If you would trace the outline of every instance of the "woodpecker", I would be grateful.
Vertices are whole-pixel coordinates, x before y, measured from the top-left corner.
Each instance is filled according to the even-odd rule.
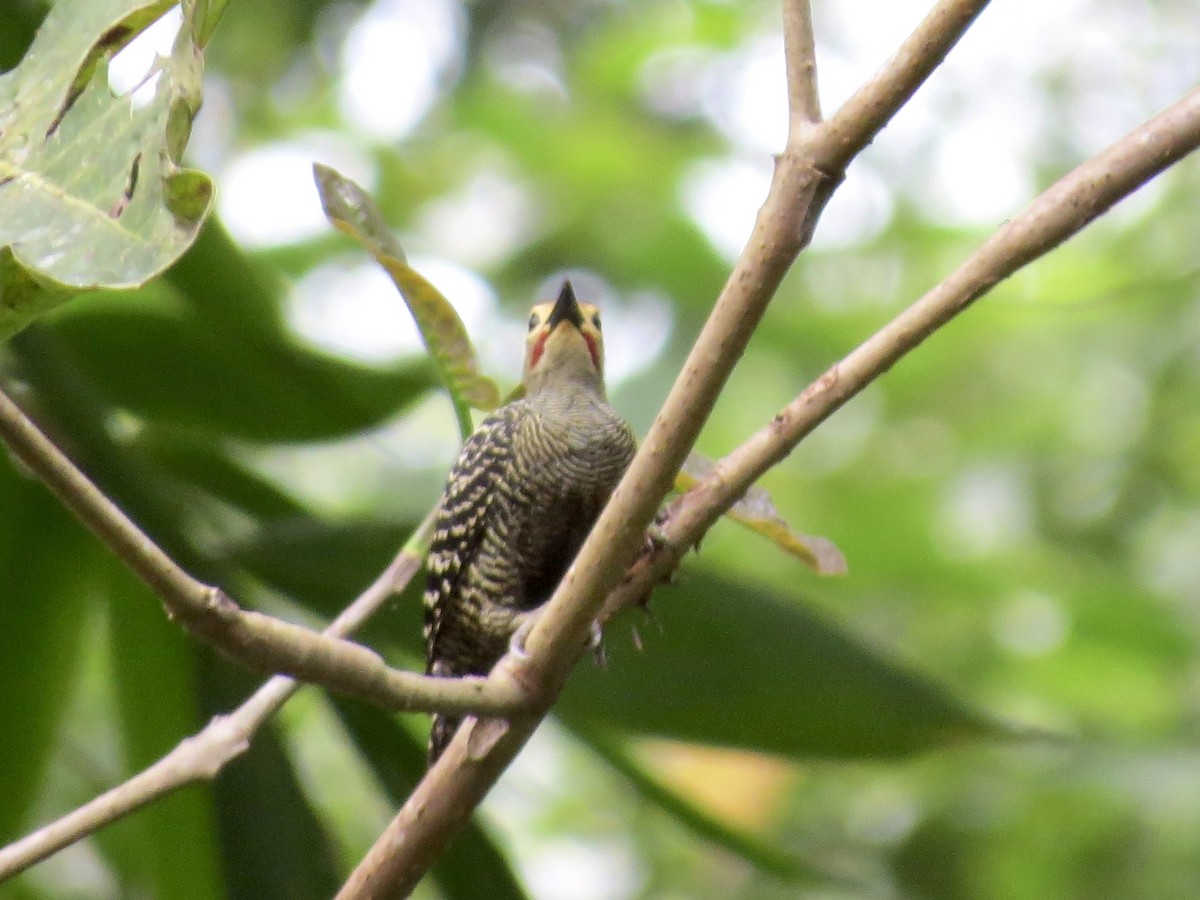
[[[570,281],[564,281],[556,301],[535,304],[529,319],[523,375],[524,396],[491,413],[465,443],[451,471],[437,510],[424,597],[427,674],[438,676],[486,675],[503,654],[515,630],[553,593],[635,453],[635,439],[629,426],[607,401],[603,378],[603,345],[599,312],[594,305],[578,302]],[[460,720],[435,714],[429,744],[429,760],[432,765],[453,736]]]

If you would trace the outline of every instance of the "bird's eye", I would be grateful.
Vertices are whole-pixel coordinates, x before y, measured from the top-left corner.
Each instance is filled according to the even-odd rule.
[[[601,325],[600,314],[597,312],[592,315],[591,320],[592,324],[597,330],[601,330]]]
[[[537,313],[533,313],[530,317],[528,325],[528,330],[533,331],[540,323],[540,318]]]

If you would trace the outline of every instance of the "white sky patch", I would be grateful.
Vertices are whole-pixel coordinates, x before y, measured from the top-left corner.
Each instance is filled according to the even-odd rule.
[[[656,361],[666,346],[670,335],[673,321],[671,304],[664,295],[647,291],[640,291],[629,295],[623,304],[606,304],[602,309],[605,338],[605,377],[610,389],[646,369]]]
[[[542,23],[532,20],[521,19],[506,27],[494,31],[484,48],[484,57],[489,70],[499,80],[520,92],[560,101],[567,99],[569,95],[563,73],[565,67],[560,43],[554,31]]]
[[[927,169],[929,182],[926,189],[917,191],[915,197],[932,219],[950,224],[997,224],[1018,211],[1036,192],[1031,176],[1033,165],[1032,155],[1038,132],[1035,111],[1039,106],[1028,91],[1009,89],[960,107],[951,114],[951,126],[943,129],[932,146],[933,158]]]
[[[471,336],[477,336],[486,330],[494,320],[497,312],[497,303],[495,295],[489,283],[476,272],[466,267],[445,259],[415,255],[410,257],[410,263],[448,299],[455,308]]]
[[[360,259],[353,263],[331,262],[316,267],[297,282],[287,303],[287,320],[296,333],[319,348],[355,360],[368,363],[385,363],[407,355],[423,352],[423,345],[408,310],[387,273],[372,260]]]
[[[540,218],[540,211],[527,186],[496,169],[485,169],[472,176],[458,193],[444,196],[430,203],[421,213],[418,230],[432,251],[475,267],[486,268],[502,263],[535,235]]]
[[[368,363],[387,363],[408,355],[424,354],[425,348],[410,312],[388,274],[372,259],[358,258],[353,262],[337,261],[318,266],[296,284],[287,307],[288,322],[296,333],[316,346],[345,357]],[[495,305],[494,296],[485,282],[475,273],[439,259],[415,259],[412,265],[438,288],[456,308],[469,333],[475,336],[482,333]]]
[[[639,73],[639,92],[643,104],[655,114],[674,119],[686,120],[699,115],[702,109],[706,78],[718,55],[710,48],[695,46],[676,46],[657,51],[647,58]]]
[[[348,31],[342,50],[342,76],[339,87],[339,106],[344,117],[352,126],[379,140],[395,141],[409,134],[434,105],[442,80],[459,67],[460,37],[463,27],[461,10],[449,0],[377,0]]]
[[[718,252],[729,262],[735,261],[745,245],[759,209],[764,201],[771,178],[771,166],[768,156],[754,162],[731,157],[730,158],[701,160],[690,167],[683,177],[681,188],[683,206]]]
[[[182,24],[182,9],[177,6],[172,8],[136,37],[111,60],[108,72],[109,88],[118,96],[131,94],[130,101],[135,109],[149,104],[154,98],[160,73],[147,77],[156,63],[159,56],[169,56],[175,39]]]
[[[780,152],[785,146],[788,122],[785,67],[781,35],[773,33],[754,37],[732,55],[718,59],[706,70],[701,98],[702,108],[711,121],[739,149],[767,155]]]
[[[833,195],[822,215],[813,236],[812,245],[813,249],[830,249],[850,247],[869,241],[885,229],[891,218],[893,210],[892,192],[880,177],[867,165],[856,166],[852,177],[847,179]]]
[[[846,86],[831,90],[836,85],[826,84],[819,57],[818,76],[824,100],[828,95],[829,113],[841,103],[889,57],[929,11],[931,5],[925,0],[891,0],[891,2],[870,4],[835,2],[820,3],[816,12],[814,24],[818,49],[823,45],[842,54],[853,63],[854,71]]]
[[[628,840],[613,838],[601,840],[590,837],[586,840],[565,838],[553,839],[540,843],[528,858],[520,860],[523,873],[533,895],[544,900],[622,900],[640,895],[645,880],[640,859]]]
[[[238,241],[251,248],[275,246],[312,238],[331,229],[323,213],[312,175],[312,165],[316,160],[331,166],[370,192],[375,182],[374,166],[367,156],[337,135],[315,132],[284,142],[271,143],[232,157],[219,178],[218,208],[223,221]]]

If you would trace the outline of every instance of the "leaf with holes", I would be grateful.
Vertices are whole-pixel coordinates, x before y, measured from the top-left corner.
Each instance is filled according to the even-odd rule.
[[[171,54],[157,59],[137,95],[114,96],[108,82],[108,63],[114,55],[175,5],[167,0],[61,0],[52,7],[19,67],[0,76],[0,337],[6,337],[80,288],[139,286],[164,270],[190,246],[211,205],[212,185],[207,176],[178,164],[200,102],[202,61],[195,30],[198,15],[207,36],[221,8],[205,2],[184,4],[184,17]],[[144,101],[141,93],[152,88],[154,96]]]
[[[431,284],[408,264],[405,254],[372,200],[360,186],[329,167],[314,163],[314,176],[326,215],[333,225],[362,244],[389,274],[409,307],[436,368],[450,394],[464,439],[472,430],[468,408],[491,410],[499,404],[499,391],[492,380],[480,374],[477,357],[464,326],[451,303]]]

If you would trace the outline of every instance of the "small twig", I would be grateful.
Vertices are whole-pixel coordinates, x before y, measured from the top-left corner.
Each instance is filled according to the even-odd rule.
[[[941,0],[876,73],[845,102],[835,117],[822,124],[821,129],[808,129],[805,133],[806,153],[810,155],[815,165],[827,171],[840,171],[865,148],[942,62],[957,42],[988,4],[988,0]]]
[[[435,711],[460,714],[473,712],[503,714],[526,704],[515,684],[476,678],[448,679],[431,677],[391,668],[374,652],[358,644],[240,607],[218,587],[205,585],[184,571],[103,494],[36,426],[4,392],[0,390],[0,435],[20,460],[46,484],[81,521],[158,594],[169,615],[193,633],[236,660],[259,671],[284,673],[398,711]]]
[[[877,78],[889,77],[910,88],[888,91],[871,82],[828,122],[804,128],[803,138],[789,137],[788,149],[777,161],[772,184],[748,242],[678,377],[631,465],[526,641],[527,658],[505,657],[489,677],[513,678],[538,700],[538,710],[503,722],[466,723],[342,888],[340,899],[406,896],[526,741],[561,689],[596,616],[639,549],[648,526],[786,271],[810,238],[814,223],[855,149],[866,145],[961,35],[984,3],[942,2],[905,44],[925,47],[934,61],[926,63],[898,54]],[[639,584],[642,596],[652,587],[652,581]],[[966,7],[971,15],[951,14]]]
[[[173,791],[194,783],[213,780],[225,765],[246,750],[257,730],[305,684],[283,675],[270,678],[234,712],[214,718],[202,731],[185,739],[162,758],[132,778],[64,816],[0,850],[0,883],[95,831]],[[385,571],[322,632],[327,636],[341,638],[354,632],[392,596],[402,590],[419,570],[432,529],[433,515],[428,515]]]
[[[787,72],[786,76],[788,93],[789,117],[789,135],[800,135],[806,127],[817,123],[821,119],[811,7],[809,0],[783,0],[782,6],[783,20],[783,35]]]

